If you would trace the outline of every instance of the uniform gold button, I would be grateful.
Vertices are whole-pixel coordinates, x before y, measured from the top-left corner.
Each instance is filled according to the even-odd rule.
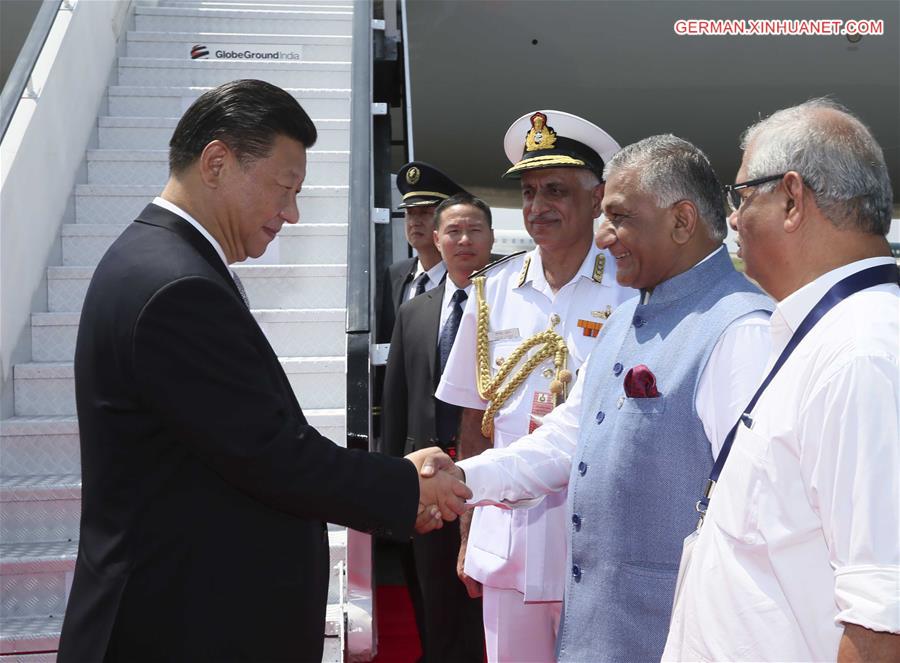
[[[499,367],[500,365],[501,367],[505,360],[503,357],[497,357],[495,361],[495,364]]]
[[[542,373],[543,377],[548,379],[552,378],[554,373],[552,369],[548,368],[545,368]]]
[[[555,313],[551,314],[550,319],[551,324],[555,326],[561,322],[561,319],[559,315]]]

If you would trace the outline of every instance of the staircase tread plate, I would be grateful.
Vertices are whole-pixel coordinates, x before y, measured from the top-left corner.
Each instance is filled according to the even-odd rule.
[[[65,541],[63,542],[43,542],[9,543],[0,544],[0,575],[19,575],[26,571],[33,573],[73,570],[78,549],[78,541]]]
[[[120,223],[103,223],[99,224],[83,223],[68,223],[62,225],[62,237],[117,237],[132,222],[128,221]],[[284,225],[280,232],[280,236],[294,237],[321,236],[337,236],[346,237],[348,228],[348,223],[310,223],[305,222],[295,225]],[[45,312],[32,313],[32,324],[42,324],[36,316],[44,316],[49,314]],[[74,316],[76,323],[80,314],[71,313],[52,312],[48,315],[61,315]],[[42,323],[46,324],[59,324],[57,323]]]
[[[100,116],[98,119],[99,127],[104,128],[172,128],[176,127],[180,117],[134,116]],[[350,127],[350,120],[337,118],[333,119],[323,118],[314,118],[317,129],[338,130]],[[88,151],[88,155],[95,152],[149,153],[155,154],[160,152],[167,155],[168,149],[159,149],[155,150],[145,149],[93,149]],[[349,150],[313,150],[308,151],[309,154],[349,154]]]
[[[4,618],[3,627],[0,631],[0,641],[4,646],[0,647],[0,654],[31,651],[27,646],[27,642],[50,640],[57,640],[60,634],[63,618],[62,616],[54,617],[30,617]],[[26,646],[15,647],[16,641]]]
[[[80,184],[75,187],[76,195],[131,196],[149,196],[148,204],[158,194],[160,189],[159,185],[114,185]],[[302,196],[325,196],[346,195],[349,190],[349,185],[312,185],[303,187]]]
[[[181,58],[157,58],[121,56],[118,61],[119,67],[165,69],[198,69],[202,68],[223,69],[231,69],[235,68],[246,69],[266,68],[285,69],[296,72],[309,71],[332,71],[349,72],[351,63],[347,61],[316,61],[284,62],[268,60],[188,60]]]
[[[110,161],[114,162],[127,161],[152,162],[168,163],[169,151],[165,149],[154,150],[150,149],[92,149],[87,151],[88,161]],[[314,163],[343,162],[349,161],[349,150],[313,150],[307,151],[308,161]],[[335,120],[331,122],[346,122],[343,120]],[[320,120],[316,122],[320,124],[327,121]],[[152,118],[138,118],[143,120]]]
[[[257,320],[264,322],[319,322],[340,321],[344,320],[346,313],[346,308],[288,308],[284,309],[254,309],[253,313]],[[80,313],[61,312],[32,313],[32,326],[75,326],[79,324]],[[16,418],[0,421],[0,428],[5,421],[23,419],[21,416]]]
[[[81,476],[76,474],[60,475],[1,476],[0,477],[0,502],[25,502],[81,499]]]
[[[15,379],[74,379],[74,362],[31,362],[16,364],[15,369]],[[286,373],[310,372],[322,367],[332,367],[346,362],[346,356],[315,356],[311,357],[278,357]]]
[[[109,86],[108,91],[109,96],[165,96],[184,97],[193,92],[201,93],[214,89],[214,86],[168,86],[136,85],[123,85],[119,86]],[[284,87],[283,89],[294,96],[307,96],[311,98],[327,98],[350,99],[351,90],[347,88],[300,88]]]
[[[72,434],[78,432],[77,417],[73,415],[41,415],[39,416],[18,416],[0,420],[0,437],[28,435],[33,434],[37,431],[44,435],[63,434]]]
[[[39,416],[18,416],[0,420],[0,438],[32,436],[41,437],[60,435],[79,435],[77,416],[73,415],[41,415]],[[344,409],[336,408],[304,408],[304,414],[309,422],[315,426],[340,426],[345,424],[346,418],[346,413]]]
[[[225,42],[234,43],[244,41],[255,44],[266,43],[276,43],[280,45],[304,45],[308,44],[317,45],[348,45],[352,43],[352,35],[330,35],[302,34],[211,32],[190,31],[186,32],[152,31],[129,31],[126,37],[130,40],[144,42],[155,42],[206,41],[210,43]]]
[[[323,19],[331,18],[335,20],[347,21],[352,19],[353,11],[340,11],[336,10],[324,11],[301,9],[285,9],[281,10],[265,9],[258,9],[250,7],[243,8],[195,7],[177,7],[165,6],[153,7],[139,6],[135,8],[135,15],[195,17],[217,18],[280,19],[284,20],[295,19]]]
[[[322,264],[293,264],[271,265],[233,265],[232,268],[243,278],[277,278],[323,276],[346,276],[346,264],[332,263]],[[92,266],[51,266],[47,268],[48,279],[91,279],[96,268]]]

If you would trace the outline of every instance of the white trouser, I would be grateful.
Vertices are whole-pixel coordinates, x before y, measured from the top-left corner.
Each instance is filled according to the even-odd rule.
[[[551,663],[556,660],[556,640],[561,614],[562,602],[524,602],[524,594],[512,589],[500,589],[483,586],[483,615],[488,663]]]

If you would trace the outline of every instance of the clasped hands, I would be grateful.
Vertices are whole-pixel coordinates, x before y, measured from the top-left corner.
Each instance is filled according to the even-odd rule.
[[[415,529],[418,533],[423,534],[442,527],[444,521],[452,521],[467,510],[465,500],[472,498],[472,492],[464,483],[465,476],[463,470],[456,465],[451,458],[437,446],[415,451],[405,457],[415,465],[419,475],[420,495]]]

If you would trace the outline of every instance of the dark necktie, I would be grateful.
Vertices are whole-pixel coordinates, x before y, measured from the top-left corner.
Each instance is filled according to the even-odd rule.
[[[463,311],[462,303],[467,299],[466,291],[458,288],[451,298],[452,310],[440,333],[438,346],[440,369],[440,373],[442,374],[458,331]],[[458,407],[436,399],[436,430],[439,442],[445,446],[454,442],[458,428],[459,412]]]
[[[414,297],[425,293],[426,285],[430,279],[426,271],[417,280],[417,282]]]
[[[231,275],[234,281],[241,298],[245,305],[249,309],[250,307],[249,300],[247,294],[243,285],[238,275],[234,270],[230,270]]]

